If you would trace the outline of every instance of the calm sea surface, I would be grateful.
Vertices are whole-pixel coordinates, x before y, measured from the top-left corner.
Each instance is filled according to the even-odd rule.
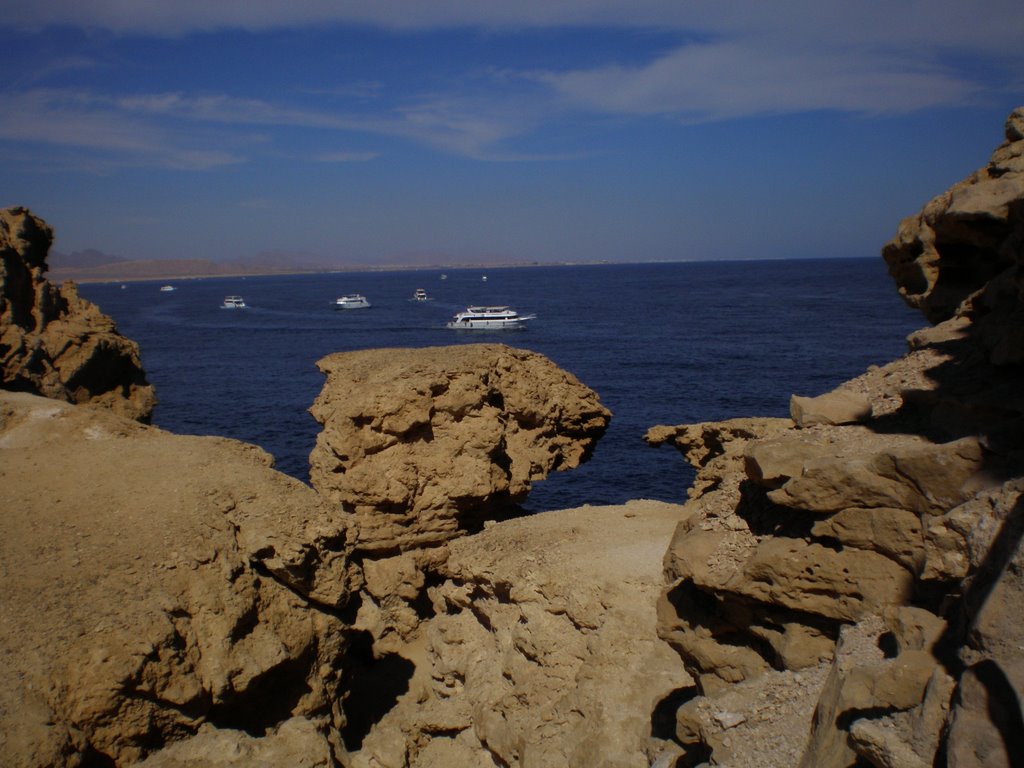
[[[276,457],[279,470],[308,481],[308,461],[319,427],[307,411],[325,382],[314,361],[332,352],[379,347],[414,347],[493,341],[541,352],[598,392],[614,418],[589,463],[536,484],[525,507],[532,511],[614,503],[636,498],[682,501],[693,474],[674,448],[649,448],[641,438],[649,426],[752,416],[786,416],[790,394],[819,395],[871,365],[887,362],[905,352],[905,335],[926,322],[901,302],[880,258],[857,260],[807,260],[445,270],[381,272],[174,281],[175,292],[159,292],[160,283],[86,284],[79,291],[115,319],[121,332],[141,344],[143,366],[160,399],[152,422],[175,433],[224,435],[260,445]],[[507,304],[538,317],[523,331],[451,332],[443,324],[468,304]],[[339,311],[331,306],[337,295],[362,292],[374,305],[369,310]],[[227,294],[241,294],[249,306],[245,311],[219,308]],[[411,301],[415,288],[426,288],[431,301]]]

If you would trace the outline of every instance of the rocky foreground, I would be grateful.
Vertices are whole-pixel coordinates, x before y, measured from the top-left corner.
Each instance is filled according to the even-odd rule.
[[[882,253],[902,295],[938,325],[911,335],[909,354],[816,398],[793,397],[791,419],[752,419],[651,429],[648,442],[674,444],[698,470],[684,520],[677,528],[664,561],[669,585],[659,604],[659,634],[680,653],[700,693],[677,711],[677,736],[689,755],[726,765],[843,766],[1019,765],[1022,757],[1021,697],[1024,690],[1024,550],[1024,376],[1024,110],[1017,110],[1006,124],[1006,140],[986,167],[929,203],[918,216],[906,219]],[[766,700],[815,701],[812,721],[786,738]]]
[[[793,397],[790,419],[737,418],[726,422],[652,427],[648,442],[675,446],[699,470],[686,505],[643,502],[516,517],[533,480],[584,461],[611,417],[594,392],[538,354],[498,345],[338,354],[319,362],[327,382],[311,411],[324,427],[311,456],[313,488],[276,473],[264,451],[232,440],[176,436],[144,424],[154,403],[134,346],[97,309],[44,279],[50,228],[23,208],[0,211],[0,672],[0,756],[10,766],[350,766],[354,768],[604,766],[1012,766],[1024,755],[1024,578],[1024,110],[1016,110],[990,163],[903,222],[883,253],[899,291],[935,325],[911,336],[909,354],[816,397]]]

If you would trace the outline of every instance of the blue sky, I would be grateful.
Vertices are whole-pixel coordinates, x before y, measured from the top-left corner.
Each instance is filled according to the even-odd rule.
[[[0,50],[0,205],[26,205],[56,228],[58,251],[94,248],[129,258],[239,258],[267,252],[345,264],[613,261],[874,256],[905,216],[985,162],[1002,138],[1003,120],[1024,98],[1024,15],[1018,0],[900,2],[612,0],[443,0],[289,0],[138,2],[134,0],[5,0],[5,43]]]

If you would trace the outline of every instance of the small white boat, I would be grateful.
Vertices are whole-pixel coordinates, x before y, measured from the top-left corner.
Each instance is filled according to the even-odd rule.
[[[422,288],[415,289],[413,298],[417,301],[427,301],[428,297],[427,292]]]
[[[162,292],[171,292],[177,289],[172,285],[165,285],[158,289]]]
[[[337,298],[334,305],[338,309],[355,309],[368,308],[371,306],[366,297],[359,294],[350,294]]]
[[[446,327],[453,329],[486,330],[520,328],[529,320],[535,319],[535,315],[528,315],[522,316],[507,306],[470,306],[465,311],[457,313],[448,323]]]
[[[247,307],[244,301],[243,297],[234,295],[230,296],[226,296],[221,307],[228,309],[243,309]]]

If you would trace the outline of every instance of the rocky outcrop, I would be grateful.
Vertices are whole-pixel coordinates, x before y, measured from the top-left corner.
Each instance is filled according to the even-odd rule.
[[[909,217],[901,223],[896,237],[883,248],[883,256],[902,296],[912,305],[921,309],[932,324],[958,317],[971,320],[972,333],[996,365],[1024,362],[1024,282],[1021,273],[1024,245],[1024,108],[1018,108],[1009,116],[1005,128],[1006,141],[992,154],[989,164],[929,202],[917,216]]]
[[[156,399],[142,369],[137,345],[119,334],[113,321],[92,304],[80,298],[72,282],[58,288],[46,280],[47,256],[53,235],[49,226],[23,208],[0,209],[0,385],[3,389],[32,392],[68,402],[97,404],[128,417],[148,422]]]
[[[908,355],[816,398],[793,397],[791,422],[747,420],[651,429],[649,443],[673,443],[698,470],[685,517],[676,530],[664,563],[669,586],[659,604],[659,632],[680,654],[702,693],[677,713],[677,734],[691,761],[707,758],[732,765],[791,765],[816,766],[929,766],[943,753],[950,765],[1010,765],[1019,757],[1024,676],[1021,594],[1024,458],[1024,110],[1016,110],[1007,123],[1005,144],[998,148],[988,166],[928,204],[918,216],[905,220],[883,254],[903,296],[938,326],[911,335]],[[748,746],[767,744],[757,703],[783,689],[795,701],[817,700],[813,722],[782,746],[758,753]]]
[[[671,739],[671,715],[651,717],[692,684],[677,656],[656,637],[655,600],[661,584],[660,555],[681,510],[677,505],[637,500],[621,507],[586,507],[494,523],[478,534],[451,542],[451,554],[430,594],[434,616],[425,623],[425,638],[408,691],[366,737],[352,764],[357,768],[423,766],[470,768],[486,765],[525,766],[583,766],[625,768],[672,764],[679,751]]]
[[[435,547],[481,526],[484,520],[504,516],[526,497],[533,482],[552,471],[570,469],[584,462],[611,417],[594,392],[541,355],[495,343],[419,349],[382,349],[332,354],[317,363],[328,379],[310,412],[324,426],[311,457],[311,484],[328,499],[354,514],[356,552],[389,555]]]
[[[306,486],[271,469],[271,457],[256,447],[225,439],[175,436],[98,409],[87,409],[25,393],[0,392],[0,671],[0,751],[7,766],[128,765],[177,742],[232,744],[236,755],[288,755],[300,746],[305,760],[285,760],[292,765],[329,765],[309,757],[342,755],[348,624],[342,617],[353,588],[346,521]],[[189,754],[183,746],[151,765],[173,765],[172,755]]]
[[[448,615],[464,611],[462,582],[488,577],[447,570],[444,543],[510,511],[539,476],[583,462],[610,417],[592,392],[543,357],[500,346],[476,345],[400,355],[393,351],[332,357],[322,363],[331,377],[315,409],[326,424],[320,447],[321,493],[272,470],[272,458],[258,448],[229,440],[174,436],[112,413],[18,392],[0,391],[0,617],[0,666],[8,683],[0,691],[0,749],[12,766],[93,765],[348,765],[359,758],[361,744],[407,684],[414,665],[389,650],[415,657],[421,677],[452,667],[456,646],[437,641],[433,664],[415,654],[416,643],[435,632],[422,622],[443,604],[438,633]],[[680,662],[655,638],[652,608],[657,569],[648,568],[643,588],[620,588],[623,617],[605,618],[597,591],[584,602],[568,584],[539,614],[525,606],[517,632],[554,647],[566,625],[566,601],[591,618],[573,647],[584,656],[559,656],[560,681],[577,672],[584,695],[571,700],[599,716],[594,678],[619,672],[611,656],[637,654],[632,670],[645,684],[624,680],[623,709],[644,713],[611,727],[604,739],[638,755],[649,752],[647,682],[670,691],[683,673]],[[524,678],[502,709],[513,721],[529,717],[520,699],[536,703],[553,689],[525,658],[516,671]],[[445,741],[426,724],[425,734],[407,728],[409,754],[448,754]],[[468,720],[458,728],[471,731],[490,689],[483,687],[452,710]],[[645,641],[626,653],[624,639],[640,617],[628,612],[627,603],[644,613]],[[661,550],[670,515],[659,509],[660,535],[648,554]],[[577,713],[564,708],[560,728],[572,735]],[[486,731],[473,754],[492,754]],[[345,388],[337,380],[357,370],[363,372]],[[616,517],[630,531],[635,512]],[[660,657],[649,673],[635,666]],[[500,654],[481,638],[481,653]],[[504,581],[488,588],[504,596]],[[518,725],[501,737],[514,741]],[[456,558],[451,569],[470,567]]]
[[[352,515],[354,555],[362,565],[365,581],[357,625],[374,636],[376,652],[398,652],[412,637],[423,617],[428,575],[439,572],[447,556],[446,542],[480,530],[486,521],[515,515],[535,480],[584,462],[611,418],[595,393],[542,355],[497,344],[475,344],[421,349],[383,349],[333,354],[317,362],[328,380],[310,411],[323,427],[310,458],[312,485],[326,498]]]

